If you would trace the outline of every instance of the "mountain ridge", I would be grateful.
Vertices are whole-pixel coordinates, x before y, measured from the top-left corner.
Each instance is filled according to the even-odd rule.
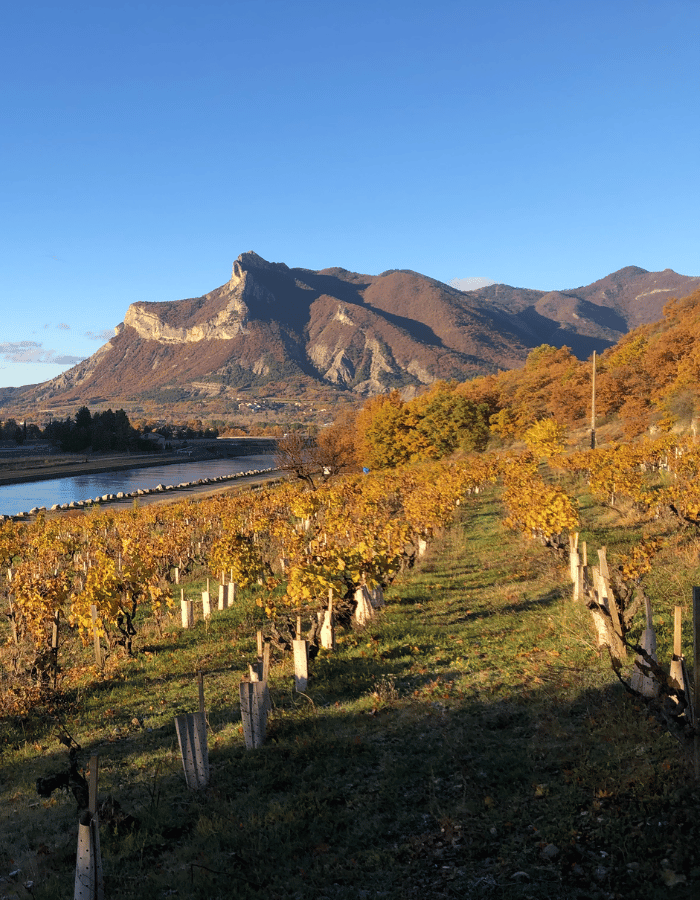
[[[164,404],[174,399],[227,402],[247,392],[297,396],[370,395],[398,387],[409,394],[438,379],[464,379],[522,365],[531,349],[544,343],[568,347],[581,359],[612,345],[636,326],[657,321],[668,298],[683,296],[700,287],[700,278],[627,266],[588,285],[549,292],[494,283],[467,292],[407,269],[390,269],[374,277],[337,267],[313,270],[269,262],[250,250],[235,259],[228,282],[199,297],[160,302],[140,301],[129,306],[113,337],[89,358],[48,382],[0,390],[0,411],[33,405],[94,404],[145,399]]]

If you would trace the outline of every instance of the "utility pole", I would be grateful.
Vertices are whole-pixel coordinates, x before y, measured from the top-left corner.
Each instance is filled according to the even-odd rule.
[[[596,445],[596,351],[593,351],[592,364],[592,384],[591,407],[591,449],[595,449]]]

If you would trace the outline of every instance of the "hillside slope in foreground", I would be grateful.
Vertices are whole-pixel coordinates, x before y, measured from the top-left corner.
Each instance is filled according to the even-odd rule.
[[[80,765],[100,754],[100,798],[110,795],[139,821],[139,828],[103,824],[101,837],[107,897],[278,898],[631,898],[695,898],[700,890],[698,792],[687,758],[622,690],[594,643],[587,610],[573,603],[564,562],[533,542],[503,531],[501,506],[494,491],[462,514],[462,521],[434,543],[416,569],[390,588],[387,609],[363,631],[340,634],[336,653],[324,652],[313,662],[308,694],[294,694],[290,656],[273,660],[269,738],[258,751],[245,751],[237,699],[239,681],[255,654],[254,630],[261,623],[254,595],[242,595],[236,606],[185,632],[173,617],[162,640],[145,631],[135,658],[114,660],[98,678],[88,656],[64,685],[64,704],[36,710],[25,721],[2,720],[2,780],[0,784],[0,872],[3,896],[26,896],[22,881],[31,881],[34,898],[68,896],[73,884],[77,828],[76,803],[67,792],[42,801],[33,788],[37,776],[67,768],[67,755],[58,738],[67,729],[80,746]],[[172,716],[197,709],[196,670],[205,670],[211,785],[195,795],[185,787]],[[654,603],[662,659],[669,649],[673,603],[687,601],[667,588],[680,585],[679,568]],[[590,526],[587,540],[607,540],[612,555],[619,532]],[[697,578],[697,546],[686,554],[683,578]],[[202,580],[185,586],[192,596],[202,587]]]

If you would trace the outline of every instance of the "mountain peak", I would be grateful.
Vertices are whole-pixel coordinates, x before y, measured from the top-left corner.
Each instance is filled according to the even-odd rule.
[[[270,263],[254,251],[250,251],[244,252],[239,255],[236,261],[244,266],[254,268],[265,268],[271,265]]]
[[[239,255],[233,267],[235,273],[237,265],[239,269],[251,270],[249,269],[283,273],[289,273],[289,267],[283,263],[273,263],[266,260],[254,251],[248,251]]]
[[[631,265],[631,266],[624,267],[611,274],[611,277],[631,277],[649,274],[649,271],[640,267]]]

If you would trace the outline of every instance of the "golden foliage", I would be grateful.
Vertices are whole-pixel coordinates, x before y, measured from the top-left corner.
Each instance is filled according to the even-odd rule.
[[[540,419],[529,427],[525,433],[525,442],[531,452],[549,459],[564,452],[567,433],[566,427],[552,418]]]

